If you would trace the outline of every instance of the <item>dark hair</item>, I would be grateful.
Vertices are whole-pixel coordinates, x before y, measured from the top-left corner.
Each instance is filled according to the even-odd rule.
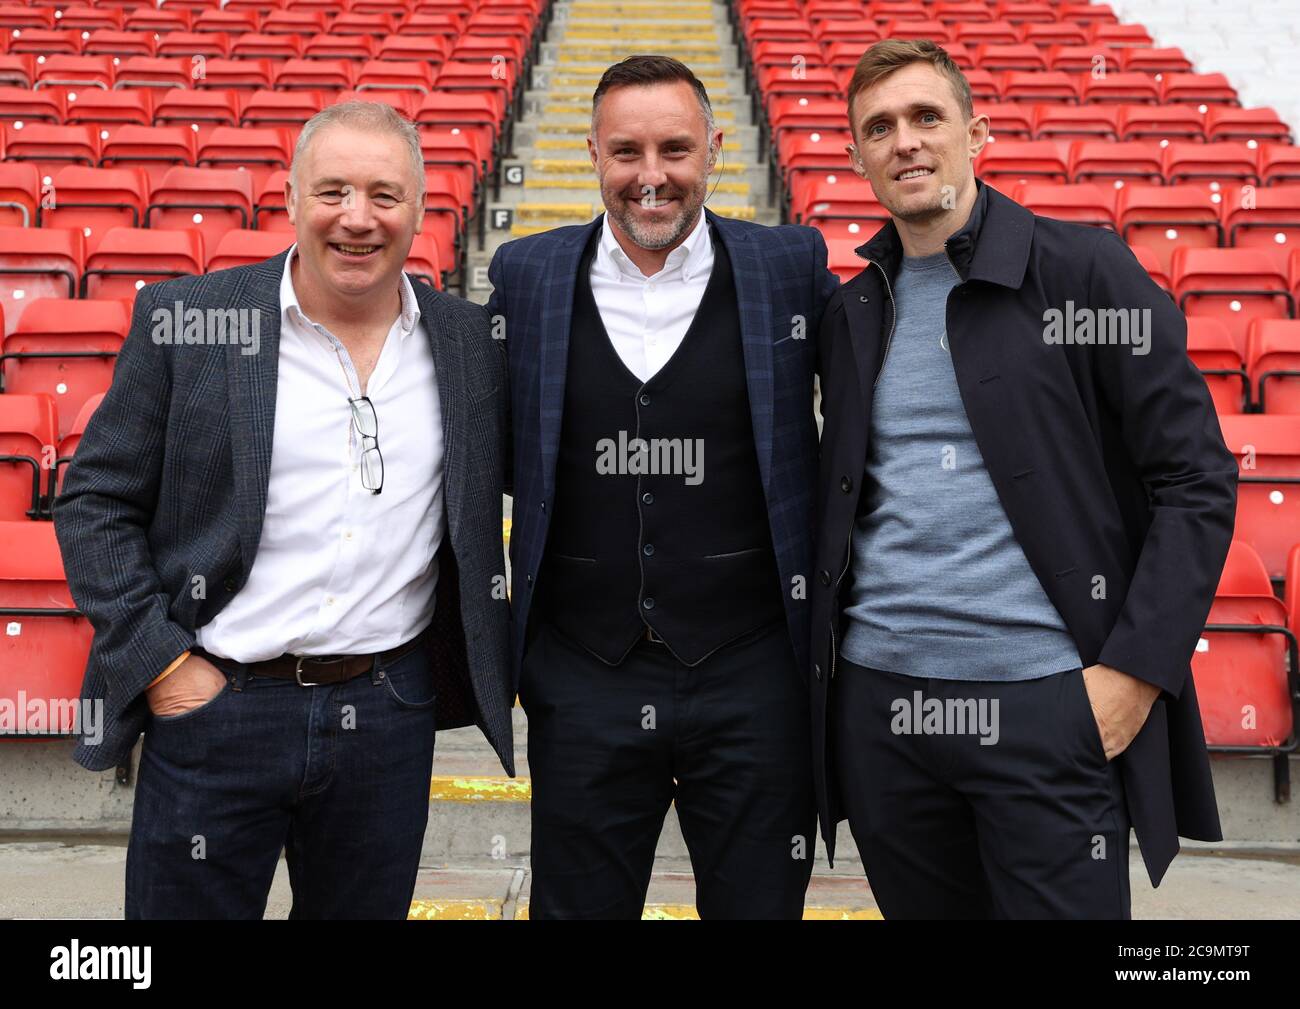
[[[711,132],[713,121],[713,113],[707,93],[703,85],[687,65],[672,57],[655,54],[641,54],[628,57],[608,67],[602,76],[593,94],[592,103],[592,115],[593,131],[599,105],[605,93],[614,88],[632,86],[644,86],[681,81],[689,84],[695,92]]]
[[[873,45],[859,60],[852,76],[847,93],[850,128],[856,132],[853,116],[853,102],[859,92],[907,65],[918,62],[927,62],[948,79],[964,116],[969,120],[973,115],[973,105],[970,87],[966,77],[943,48],[930,40],[909,40],[885,39]]]

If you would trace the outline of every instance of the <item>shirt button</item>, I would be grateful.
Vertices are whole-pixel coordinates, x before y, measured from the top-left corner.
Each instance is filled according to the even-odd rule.
[[[652,597],[648,597],[644,599],[642,604],[644,609],[649,610],[653,609],[655,605],[655,601]]]
[[[848,493],[852,490],[852,480],[847,476],[843,476],[841,480],[841,488],[843,492]]]
[[[822,678],[822,672],[820,664],[814,664],[813,670],[816,677],[819,682]]]
[[[642,393],[639,398],[640,405],[644,406],[648,406],[650,403],[650,399],[649,395]]]
[[[326,606],[333,606],[335,602],[335,598],[332,596],[326,597]]]
[[[350,529],[344,533],[345,540],[351,541],[353,538],[353,533]]]
[[[821,583],[825,586],[829,586],[831,583],[831,576],[829,570],[822,570],[820,573],[820,577]]]
[[[546,502],[542,501],[540,506],[542,511],[545,512],[546,510]]]
[[[646,556],[651,556],[655,553],[655,548],[653,544],[646,543],[643,547],[643,554]]]
[[[652,505],[655,499],[653,493],[649,492],[644,492],[641,499],[644,505]]]
[[[225,589],[230,592],[236,592],[239,586],[237,579],[233,577],[225,579],[224,585]]]

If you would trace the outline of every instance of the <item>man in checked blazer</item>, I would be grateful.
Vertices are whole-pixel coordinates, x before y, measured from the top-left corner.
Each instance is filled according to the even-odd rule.
[[[799,917],[811,869],[814,825],[807,691],[808,636],[807,591],[816,467],[812,335],[837,281],[826,269],[826,247],[812,228],[767,228],[719,217],[701,207],[722,143],[704,89],[688,68],[667,56],[636,56],[609,68],[595,92],[590,148],[607,212],[593,222],[507,243],[493,259],[491,312],[508,345],[513,425],[513,666],[529,722],[528,755],[532,786],[532,917],[640,917],[664,815],[674,803],[695,872],[698,910],[705,917]]]
[[[279,856],[286,852],[296,918],[406,917],[426,826],[435,729],[478,724],[512,775],[508,627],[501,531],[505,358],[482,309],[411,280],[401,271],[424,211],[424,173],[417,130],[385,105],[357,102],[331,106],[305,125],[285,194],[298,241],[288,252],[259,264],[144,287],[108,393],[85,433],[54,514],[73,597],[96,629],[82,696],[103,700],[107,718],[100,745],[83,740],[74,757],[91,770],[123,764],[144,731],[126,873],[127,917],[260,918]]]

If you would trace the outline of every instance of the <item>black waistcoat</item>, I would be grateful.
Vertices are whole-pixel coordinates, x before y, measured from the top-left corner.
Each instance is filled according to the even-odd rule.
[[[610,664],[619,664],[650,626],[682,662],[692,665],[734,639],[785,616],[754,440],[734,280],[724,245],[713,233],[714,263],[702,301],[678,350],[645,384],[626,369],[607,335],[590,287],[589,270],[601,233],[597,228],[579,266],[568,354],[563,418],[557,459],[555,507],[537,589],[541,611],[558,629]]]

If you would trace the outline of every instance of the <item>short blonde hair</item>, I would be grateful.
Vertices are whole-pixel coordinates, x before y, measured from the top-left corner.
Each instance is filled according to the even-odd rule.
[[[929,63],[949,80],[962,112],[967,120],[973,117],[973,102],[968,80],[944,49],[930,40],[910,40],[886,39],[875,44],[859,59],[848,87],[848,109],[851,131],[853,127],[853,105],[855,97],[862,91],[902,68],[917,62]]]

